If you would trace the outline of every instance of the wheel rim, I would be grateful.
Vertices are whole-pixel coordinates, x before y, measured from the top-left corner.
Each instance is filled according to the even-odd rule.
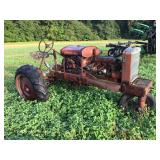
[[[36,96],[34,92],[33,87],[31,83],[27,77],[23,75],[18,75],[16,78],[16,87],[21,97],[23,97],[25,99],[34,100]]]

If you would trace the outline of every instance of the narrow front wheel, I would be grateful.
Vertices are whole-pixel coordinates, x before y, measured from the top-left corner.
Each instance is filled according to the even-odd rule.
[[[129,107],[134,107],[138,108],[140,107],[138,101],[138,97],[133,96],[125,94],[123,94],[120,99],[119,102],[119,106],[123,109],[125,109]],[[146,107],[148,107],[152,109],[156,108],[156,102],[154,97],[149,93],[146,98],[145,105],[146,103]]]

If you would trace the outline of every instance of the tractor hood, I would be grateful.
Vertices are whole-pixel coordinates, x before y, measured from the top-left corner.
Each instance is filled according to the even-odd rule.
[[[76,55],[84,57],[90,57],[99,55],[101,53],[100,49],[99,49],[95,46],[88,46],[72,45],[68,45],[70,46],[65,46],[65,47],[61,49],[61,55],[63,56],[67,56]]]

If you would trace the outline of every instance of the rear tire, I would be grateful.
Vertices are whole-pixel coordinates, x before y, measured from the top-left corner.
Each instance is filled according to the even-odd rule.
[[[48,91],[43,78],[42,78],[40,73],[37,68],[31,65],[24,65],[17,69],[15,76],[16,88],[21,97],[25,99],[26,100],[33,100],[46,101],[49,97]]]

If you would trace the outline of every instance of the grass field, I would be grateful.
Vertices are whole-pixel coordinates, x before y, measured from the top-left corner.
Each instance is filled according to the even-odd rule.
[[[124,112],[118,108],[117,103],[121,95],[120,93],[115,93],[93,87],[85,87],[77,88],[66,82],[57,82],[49,88],[50,96],[49,100],[46,102],[37,102],[23,101],[16,92],[14,78],[16,69],[22,65],[27,64],[37,65],[40,63],[30,58],[30,52],[36,51],[38,43],[36,42],[30,42],[28,43],[9,43],[5,44],[5,49],[5,88],[4,92],[5,96],[4,103],[4,108],[5,118],[4,123],[5,139],[104,139],[108,140],[117,139],[156,139],[156,115],[155,111],[149,110],[141,114],[138,113],[132,110],[128,110],[128,112]],[[141,59],[140,67],[139,71],[142,77],[145,77],[153,80],[154,86],[151,94],[156,95],[155,81],[156,77],[156,59],[155,55],[144,55]],[[95,45],[104,50],[107,41],[92,41],[90,42],[59,42],[55,43],[55,49],[59,50],[62,46],[69,44],[74,44]],[[61,61],[61,57],[57,58]]]

